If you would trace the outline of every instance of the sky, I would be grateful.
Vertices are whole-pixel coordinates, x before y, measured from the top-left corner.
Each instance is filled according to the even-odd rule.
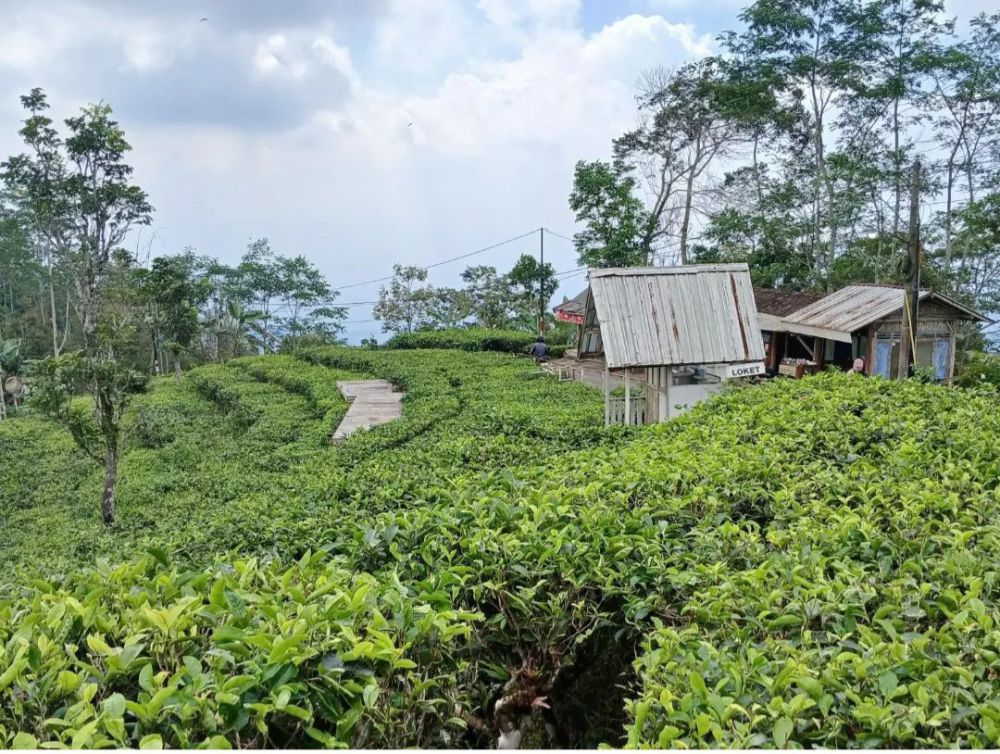
[[[110,103],[133,148],[135,178],[155,207],[154,222],[131,239],[142,256],[174,253],[188,247],[233,263],[252,239],[266,236],[279,254],[307,256],[336,288],[389,275],[393,263],[428,265],[546,227],[545,258],[560,272],[579,267],[569,238],[576,229],[567,203],[575,161],[608,157],[611,139],[635,123],[635,81],[650,66],[672,67],[715,51],[717,33],[737,27],[738,0],[69,0],[0,0],[0,156],[18,152],[19,96],[38,85],[48,92],[54,118],[65,118],[90,101]],[[456,285],[466,264],[490,264],[506,272],[520,253],[538,254],[538,234],[430,271],[430,284]],[[347,332],[350,342],[382,333],[367,304],[349,309]],[[378,284],[345,288],[340,302],[372,301],[378,296]],[[958,0],[947,8],[966,17],[993,0]],[[576,295],[585,283],[581,275],[567,277],[556,297]]]

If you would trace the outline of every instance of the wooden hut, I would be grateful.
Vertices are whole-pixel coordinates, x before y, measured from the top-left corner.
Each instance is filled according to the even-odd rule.
[[[864,358],[866,374],[887,377],[895,376],[904,311],[904,290],[898,287],[874,285],[852,285],[810,301],[800,298],[803,294],[758,289],[755,293],[762,311],[759,320],[766,347],[766,366],[772,373],[797,376],[833,365],[848,369],[856,358]],[[934,368],[937,379],[950,382],[953,377],[957,328],[962,321],[988,321],[982,314],[948,296],[923,289],[919,295],[918,325],[914,340],[916,365]],[[802,306],[791,307],[793,302]]]
[[[653,423],[667,419],[719,388],[724,379],[764,374],[764,352],[748,268],[744,263],[671,267],[593,269],[589,273],[589,285],[577,349],[579,358],[604,356],[606,423]],[[609,387],[609,369],[623,371],[625,395],[612,397]],[[633,397],[633,381],[638,377],[641,395]]]

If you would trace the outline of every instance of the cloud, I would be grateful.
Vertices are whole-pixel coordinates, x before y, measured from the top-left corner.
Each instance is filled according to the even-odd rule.
[[[132,145],[136,177],[156,205],[155,226],[142,237],[156,255],[192,245],[204,253],[236,260],[250,238],[268,236],[283,254],[303,253],[319,265],[335,285],[382,276],[397,262],[421,264],[460,254],[543,225],[570,236],[574,219],[566,204],[575,160],[608,156],[610,140],[634,121],[634,81],[645,67],[676,64],[710,50],[710,39],[699,30],[655,14],[632,14],[583,29],[585,10],[577,0],[482,0],[478,4],[424,0],[397,0],[381,3],[267,3],[207,4],[184,0],[168,4],[114,0],[92,5],[56,0],[13,13],[14,24],[0,28],[0,119],[0,152],[16,149],[17,94],[36,84],[48,88],[56,117],[63,117],[81,103],[102,99],[112,103]],[[536,253],[537,238],[529,238],[469,260],[507,269],[519,253]],[[572,244],[555,237],[546,240],[546,257],[561,270],[577,267]],[[456,284],[462,263],[433,270],[434,284]],[[353,300],[370,300],[378,293],[377,286],[352,291]],[[352,331],[354,338],[375,331],[378,326],[362,325]],[[350,319],[368,319],[371,312],[354,308]],[[564,291],[575,295],[578,279]]]
[[[669,23],[664,18],[633,15],[618,21],[589,36],[574,30],[552,29],[538,34],[525,44],[517,58],[471,64],[468,69],[448,74],[432,94],[394,97],[385,91],[365,90],[349,101],[347,108],[323,111],[316,118],[340,136],[355,140],[354,147],[378,153],[389,144],[409,143],[414,148],[452,156],[481,157],[516,148],[580,149],[581,145],[605,141],[614,130],[624,128],[633,118],[632,98],[635,80],[643,69],[659,63],[678,63],[687,57],[707,54],[711,49],[710,38],[699,34],[690,25]]]
[[[490,23],[504,29],[524,27],[569,26],[576,20],[580,10],[580,0],[479,0],[478,6]]]

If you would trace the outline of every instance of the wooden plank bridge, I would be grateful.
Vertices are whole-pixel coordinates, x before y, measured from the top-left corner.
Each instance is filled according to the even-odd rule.
[[[395,391],[391,383],[382,379],[338,381],[337,387],[351,405],[331,438],[335,443],[340,442],[358,430],[365,429],[400,418],[402,414],[401,402],[404,394]]]

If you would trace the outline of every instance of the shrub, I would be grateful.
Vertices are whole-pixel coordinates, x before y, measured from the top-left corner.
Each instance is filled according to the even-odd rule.
[[[294,359],[256,358],[195,370],[181,386],[161,381],[137,404],[166,415],[173,400],[179,407],[170,442],[126,453],[121,529],[104,535],[76,511],[90,481],[48,480],[36,493],[0,478],[6,540],[0,558],[14,569],[1,605],[0,743],[141,743],[234,745],[483,746],[496,739],[500,699],[524,721],[543,714],[556,733],[532,744],[575,746],[992,746],[1000,742],[998,604],[1000,419],[992,393],[830,374],[727,390],[665,425],[605,431],[599,390],[538,375],[530,361],[499,353],[335,348],[304,350]],[[317,432],[337,403],[331,384],[344,373],[384,377],[407,392],[403,417],[331,447]],[[26,416],[0,426],[0,452],[10,446],[20,478],[31,478],[31,458],[46,450],[47,477],[73,456],[46,422]],[[126,561],[63,579],[103,555]],[[395,661],[344,659],[390,646]],[[293,652],[287,663],[272,655],[279,646]],[[28,509],[5,496],[27,494]]]
[[[470,351],[493,351],[518,354],[527,353],[537,337],[534,333],[509,330],[494,330],[482,328],[454,328],[456,329],[432,330],[398,334],[387,341],[385,347],[391,349],[456,349]],[[569,347],[563,342],[549,342],[550,356],[561,357]]]
[[[978,387],[984,387],[994,390],[1000,390],[1000,354],[977,352],[968,352],[964,356],[960,371],[955,381],[956,385],[969,388]]]
[[[139,748],[355,746],[395,747],[448,744],[447,731],[464,727],[453,715],[457,661],[478,615],[453,611],[428,582],[426,595],[414,594],[397,584],[347,570],[321,554],[306,554],[293,564],[237,560],[206,569],[169,567],[161,554],[120,567],[101,567],[61,585],[38,582],[24,597],[0,603],[0,654],[4,659],[0,682],[0,744],[27,748],[42,745]]]

